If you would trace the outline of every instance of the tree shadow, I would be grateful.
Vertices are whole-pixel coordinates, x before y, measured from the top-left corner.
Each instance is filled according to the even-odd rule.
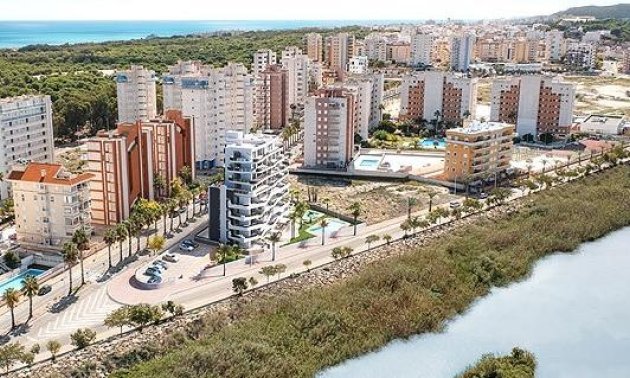
[[[63,297],[63,298],[51,306],[50,310],[49,311],[50,313],[57,314],[63,311],[78,301],[78,297],[75,292],[68,296]]]

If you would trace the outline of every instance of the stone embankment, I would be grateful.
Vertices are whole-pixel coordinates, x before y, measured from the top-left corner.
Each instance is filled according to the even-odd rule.
[[[388,245],[381,245],[364,252],[360,251],[351,256],[291,277],[259,287],[246,293],[242,298],[233,297],[161,322],[155,325],[145,327],[143,331],[133,331],[94,344],[84,349],[70,352],[58,357],[55,362],[46,361],[13,373],[13,377],[62,377],[71,376],[94,377],[106,377],[109,373],[134,363],[160,354],[178,339],[177,334],[181,333],[189,337],[193,335],[205,318],[214,314],[227,314],[219,326],[225,326],[238,319],[233,314],[237,313],[234,309],[246,302],[259,300],[266,297],[289,294],[301,290],[329,285],[343,279],[354,275],[367,265],[385,259],[399,256],[455,229],[482,219],[498,219],[517,211],[528,199],[517,201],[459,219],[446,224],[419,232],[414,236],[392,242]]]

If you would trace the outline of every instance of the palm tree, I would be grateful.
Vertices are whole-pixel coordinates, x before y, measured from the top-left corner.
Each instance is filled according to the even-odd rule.
[[[353,223],[354,228],[353,233],[355,237],[357,234],[357,225],[358,217],[361,215],[362,211],[362,207],[360,203],[359,202],[355,202],[349,206],[348,209],[353,217],[354,220]]]
[[[73,284],[72,279],[72,267],[78,262],[79,256],[79,252],[77,247],[75,243],[70,242],[66,242],[63,246],[63,259],[68,269],[69,275],[69,291],[68,295],[70,296],[72,293],[72,288]]]
[[[12,325],[11,328],[12,330],[16,328],[15,317],[14,310],[19,302],[20,298],[20,292],[13,288],[8,288],[4,293],[2,298],[10,310],[11,316],[11,321]]]
[[[84,262],[84,251],[90,249],[89,244],[90,242],[88,234],[86,233],[84,229],[80,228],[75,231],[72,237],[72,242],[77,245],[79,253],[80,264],[81,274],[81,286],[85,285]]]
[[[368,250],[372,249],[371,248],[371,244],[380,240],[380,237],[377,235],[373,235],[375,234],[367,236],[365,242],[366,242],[368,246]]]
[[[407,211],[408,219],[410,219],[413,206],[416,206],[418,202],[416,198],[414,197],[408,197],[407,200]]]
[[[410,224],[410,220],[408,219],[401,223],[400,227],[404,232],[404,236],[406,239],[408,231],[411,229]]]
[[[280,241],[281,237],[280,233],[276,232],[272,232],[267,238],[267,241],[271,243],[272,247],[272,261],[275,261],[276,249],[276,243]]]
[[[321,227],[322,237],[322,246],[325,245],[325,242],[326,228],[329,224],[328,220],[326,218],[322,218],[319,223],[320,227]]]
[[[382,236],[382,239],[385,240],[385,241],[388,246],[390,244],[392,239],[393,239],[391,235],[387,234],[386,234]]]
[[[294,210],[295,212],[298,216],[300,220],[300,228],[302,228],[303,224],[303,217],[309,209],[310,207],[308,203],[304,201],[298,201],[296,205]]]
[[[179,172],[179,176],[182,180],[184,184],[189,185],[192,181],[192,171],[190,167],[188,166],[184,166]]]
[[[291,239],[294,239],[295,237],[295,223],[298,218],[300,218],[296,211],[291,211],[293,212],[289,213],[288,217],[291,223]]]
[[[22,281],[24,293],[29,299],[29,315],[28,319],[31,319],[33,316],[33,297],[38,294],[39,288],[39,284],[35,276],[31,275],[27,275]]]
[[[226,267],[227,257],[232,251],[232,247],[228,245],[224,244],[222,244],[217,248],[217,253],[221,256],[223,267],[223,276],[226,276]]]
[[[431,190],[427,192],[427,194],[429,198],[429,210],[428,208],[429,214],[432,210],[433,199],[436,195],[437,196],[438,193],[432,190]]]
[[[109,228],[105,233],[103,240],[106,244],[108,248],[108,260],[109,268],[111,269],[113,265],[112,260],[112,253],[111,248],[113,244],[117,242],[117,238],[116,229],[114,228]]]
[[[329,209],[330,200],[329,198],[325,198],[321,201],[325,204],[327,212]]]
[[[119,223],[116,227],[115,229],[117,240],[119,244],[119,248],[120,260],[122,263],[123,259],[123,242],[127,239],[128,235],[127,227],[122,223]]]

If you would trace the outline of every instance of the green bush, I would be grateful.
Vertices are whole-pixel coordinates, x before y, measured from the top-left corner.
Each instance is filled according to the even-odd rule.
[[[519,348],[514,348],[510,355],[498,357],[493,355],[484,355],[477,364],[455,378],[499,378],[503,377],[526,378],[532,378],[535,376],[536,360],[533,354]]]

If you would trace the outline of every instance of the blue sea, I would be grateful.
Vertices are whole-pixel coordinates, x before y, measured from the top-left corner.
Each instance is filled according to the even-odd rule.
[[[350,25],[369,25],[390,23],[394,21],[358,21],[328,20],[324,21],[310,20],[306,21],[294,20],[283,20],[281,21],[0,21],[0,48],[20,48],[28,45],[41,44],[57,45],[93,42],[118,41],[145,38],[149,36],[169,37],[176,35],[185,35],[238,30],[242,31],[295,29],[309,27],[330,27]]]

